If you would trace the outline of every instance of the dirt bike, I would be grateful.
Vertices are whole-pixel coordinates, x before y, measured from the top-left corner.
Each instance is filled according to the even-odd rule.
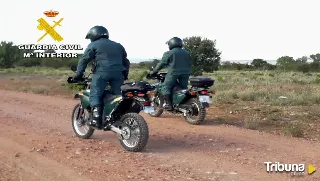
[[[210,78],[190,78],[189,80],[191,84],[191,88],[187,89],[181,89],[177,81],[176,85],[173,90],[173,100],[172,98],[173,109],[172,113],[176,114],[180,114],[182,113],[185,119],[189,124],[198,125],[202,123],[205,119],[206,115],[206,110],[212,102],[212,95],[216,93],[213,91],[209,91],[210,87],[214,85],[214,80]],[[164,111],[164,107],[165,103],[164,97],[161,92],[165,78],[167,73],[158,73],[152,76],[149,73],[146,78],[149,79],[154,79],[158,82],[152,85],[156,88],[154,89],[152,100],[152,104],[156,110],[148,114],[153,117],[160,117]],[[153,67],[151,67],[149,71],[153,71]]]
[[[135,83],[126,83],[121,87],[122,91],[122,95],[115,95],[111,94],[111,90],[107,88],[104,92],[103,97],[104,106],[103,111],[103,131],[112,131],[116,133],[120,141],[121,146],[126,150],[132,152],[137,152],[142,150],[147,144],[149,136],[149,128],[144,118],[139,114],[142,109],[147,113],[152,112],[153,108],[147,94],[145,94],[148,90],[148,86],[135,86]],[[75,106],[72,113],[72,124],[73,130],[77,137],[84,139],[87,139],[91,137],[96,129],[97,128],[91,125],[92,113],[89,101],[91,80],[89,77],[90,73],[86,78],[85,76],[79,81],[74,81],[72,77],[68,77],[68,83],[75,83],[83,86],[83,90],[75,94],[74,99],[80,99],[80,103]],[[75,72],[77,67],[73,66],[70,69]]]

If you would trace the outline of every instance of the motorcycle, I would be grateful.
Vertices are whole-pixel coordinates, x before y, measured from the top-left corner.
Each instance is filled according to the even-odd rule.
[[[149,139],[149,128],[144,118],[139,114],[143,109],[146,113],[150,113],[155,110],[151,105],[148,94],[144,94],[149,90],[148,86],[135,86],[137,83],[126,83],[121,86],[122,91],[122,95],[112,95],[110,89],[106,88],[103,95],[104,108],[103,109],[103,131],[112,131],[116,133],[120,141],[121,146],[126,150],[132,152],[138,152],[144,149]],[[83,87],[81,91],[75,94],[74,98],[81,101],[74,108],[72,112],[72,128],[77,137],[84,139],[89,139],[97,128],[91,125],[92,113],[89,101],[91,80],[90,73],[87,77],[83,76],[82,80],[78,81],[74,81],[72,77],[68,77],[68,83],[75,83]],[[71,66],[72,71],[76,72],[77,66]]]
[[[206,108],[209,108],[210,104],[212,104],[212,97],[215,93],[215,91],[208,91],[214,84],[215,80],[208,78],[190,78],[189,80],[192,88],[186,89],[181,89],[177,81],[173,91],[173,100],[172,98],[173,109],[172,113],[176,114],[180,114],[182,113],[184,117],[186,122],[193,125],[198,125],[202,123],[205,119],[206,115]],[[161,92],[165,78],[167,73],[158,73],[152,77],[149,73],[146,78],[151,79],[157,80],[157,83],[153,84],[155,88],[153,92],[152,100],[152,104],[156,110],[154,112],[148,113],[151,117],[160,117],[164,111],[164,106],[165,104],[164,97]],[[150,71],[153,71],[154,67],[150,67]]]

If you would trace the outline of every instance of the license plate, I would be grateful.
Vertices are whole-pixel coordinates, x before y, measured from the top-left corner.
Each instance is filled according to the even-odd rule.
[[[211,104],[212,102],[211,98],[209,97],[211,96],[199,96],[199,101],[201,102],[205,102]]]
[[[147,106],[143,108],[144,112],[147,113],[151,113],[155,112],[154,107],[152,106]]]

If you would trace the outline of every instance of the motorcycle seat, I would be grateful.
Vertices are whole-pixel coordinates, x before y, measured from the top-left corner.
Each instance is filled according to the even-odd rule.
[[[187,89],[179,89],[181,90],[176,90],[175,93],[185,93],[189,90]]]
[[[116,95],[111,93],[110,90],[108,90],[106,89],[103,94],[103,101],[105,102],[109,102],[115,99],[116,98],[122,96],[120,95]]]

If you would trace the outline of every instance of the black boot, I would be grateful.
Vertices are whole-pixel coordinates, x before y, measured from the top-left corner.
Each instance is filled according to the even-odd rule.
[[[94,126],[99,129],[102,129],[102,120],[103,108],[100,106],[96,106],[92,108],[92,122],[91,122],[92,124],[90,125]]]
[[[172,101],[172,95],[170,94],[166,95],[165,96],[166,102],[166,106],[165,104],[164,109],[166,109],[168,111],[172,111],[173,110]]]

